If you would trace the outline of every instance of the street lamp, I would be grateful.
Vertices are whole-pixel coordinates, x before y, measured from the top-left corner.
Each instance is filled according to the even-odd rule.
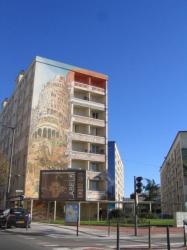
[[[5,127],[3,128],[10,129],[12,132],[12,139],[11,148],[10,161],[8,173],[8,182],[6,196],[6,205],[7,205],[9,193],[10,193],[11,179],[12,171],[13,161],[14,145],[15,131],[16,127],[10,126],[8,126],[2,123],[0,123],[0,126]]]

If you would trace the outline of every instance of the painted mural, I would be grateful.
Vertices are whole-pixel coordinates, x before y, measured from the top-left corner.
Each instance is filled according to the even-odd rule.
[[[28,157],[26,179],[26,197],[38,198],[39,186],[40,170],[51,169],[64,169],[68,167],[70,159],[69,154],[69,144],[70,112],[71,114],[70,105],[71,75],[71,71],[38,62],[36,64],[34,85],[31,118],[31,123],[29,139]]]
[[[183,170],[184,176],[187,176],[187,149],[185,148],[183,148],[182,151],[183,166]]]

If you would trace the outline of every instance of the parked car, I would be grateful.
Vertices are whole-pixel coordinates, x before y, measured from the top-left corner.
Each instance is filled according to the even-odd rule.
[[[17,207],[19,208],[11,208],[4,210],[2,214],[0,216],[0,227],[5,227],[9,228],[13,226],[16,227],[30,227],[31,223],[31,217],[29,212],[25,209],[21,207]]]

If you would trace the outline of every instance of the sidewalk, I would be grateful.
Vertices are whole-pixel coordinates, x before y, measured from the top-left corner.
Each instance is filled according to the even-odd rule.
[[[116,237],[116,227],[112,226],[110,227],[110,231],[108,226],[102,226],[84,225],[80,225],[79,228],[79,232],[85,234],[94,235],[98,237],[108,237],[110,233],[110,237]],[[120,227],[120,237],[125,238],[127,238],[132,237],[130,238],[136,237],[134,233],[134,227]],[[166,227],[158,227],[154,226],[152,227],[151,228],[151,237],[165,237],[166,235]],[[184,232],[183,228],[171,227],[169,229],[170,234],[171,238],[173,235],[174,237],[181,236],[183,237],[184,233]],[[147,236],[147,238],[149,233],[148,231],[148,227],[141,227],[137,229],[137,232],[139,237],[143,236]],[[52,226],[59,227],[69,230],[76,231],[78,227],[74,226],[71,226],[55,224],[48,224]]]
[[[47,224],[51,227],[62,230],[62,233],[56,232],[51,232],[59,239],[59,235],[63,235],[62,239],[74,239],[74,237],[83,241],[88,239],[92,242],[98,242],[94,247],[84,247],[83,250],[100,250],[115,249],[116,244],[117,240],[116,227],[112,227],[109,235],[107,226],[99,226],[79,225],[79,231],[78,238],[77,238],[76,233],[77,233],[77,229],[76,225],[72,226],[53,224]],[[149,242],[148,233],[148,228],[138,228],[138,236],[134,236],[134,227],[120,227],[120,235],[119,239],[120,245],[120,250],[144,249],[148,249]],[[160,250],[167,249],[167,241],[166,228],[160,227],[151,227],[151,249]],[[184,245],[184,233],[183,228],[170,228],[170,243],[171,249],[178,249],[183,250],[187,249]],[[109,248],[104,248],[101,246],[97,247],[98,243],[104,244],[108,244]]]
[[[101,226],[85,225],[81,225],[80,227],[81,229],[86,228],[95,230],[100,231],[98,230],[108,232],[108,227],[106,226]],[[160,227],[152,226],[151,229],[151,234],[162,234],[160,235],[166,234],[166,227]],[[123,233],[125,234],[123,235],[134,236],[134,227],[120,227],[120,232]],[[169,227],[170,234],[175,234],[173,235],[179,234],[183,234],[183,228],[171,227]],[[139,236],[144,235],[148,235],[148,227],[139,227],[138,230],[138,234]],[[110,228],[111,232],[116,232],[116,227],[112,227]]]

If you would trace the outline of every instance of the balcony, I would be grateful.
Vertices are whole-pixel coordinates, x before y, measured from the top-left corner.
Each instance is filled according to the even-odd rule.
[[[105,138],[103,137],[86,134],[78,133],[72,133],[72,140],[81,141],[95,143],[101,144],[105,144]]]
[[[103,154],[96,154],[87,152],[75,151],[71,151],[71,157],[72,159],[81,160],[91,161],[98,162],[105,162],[105,155]]]
[[[74,122],[86,124],[100,127],[105,127],[105,121],[103,120],[92,118],[87,116],[83,116],[74,114],[73,115],[72,121]]]
[[[75,105],[83,106],[86,107],[99,110],[104,111],[105,109],[105,105],[102,103],[91,101],[90,100],[85,98],[85,99],[80,98],[76,97],[72,97],[71,100]]]
[[[89,178],[91,180],[105,181],[106,179],[106,173],[102,171],[103,172],[99,171],[101,172],[97,171],[98,172],[88,170],[87,173],[87,178]]]
[[[76,160],[72,160],[71,163],[71,167],[72,169],[76,169],[87,170],[88,168],[88,162],[86,161]]]
[[[94,86],[93,86],[79,82],[74,81],[73,86],[76,88],[84,90],[93,92],[98,94],[105,95],[105,89]]]
[[[87,190],[87,195],[86,200],[95,200],[93,201],[98,200],[105,200],[106,198],[106,192],[104,191],[97,191]]]
[[[91,179],[92,178],[93,178],[97,175],[102,173],[103,173],[103,175],[106,170],[106,165],[104,161],[104,163],[96,162],[90,162],[89,166],[89,170],[87,172]]]

